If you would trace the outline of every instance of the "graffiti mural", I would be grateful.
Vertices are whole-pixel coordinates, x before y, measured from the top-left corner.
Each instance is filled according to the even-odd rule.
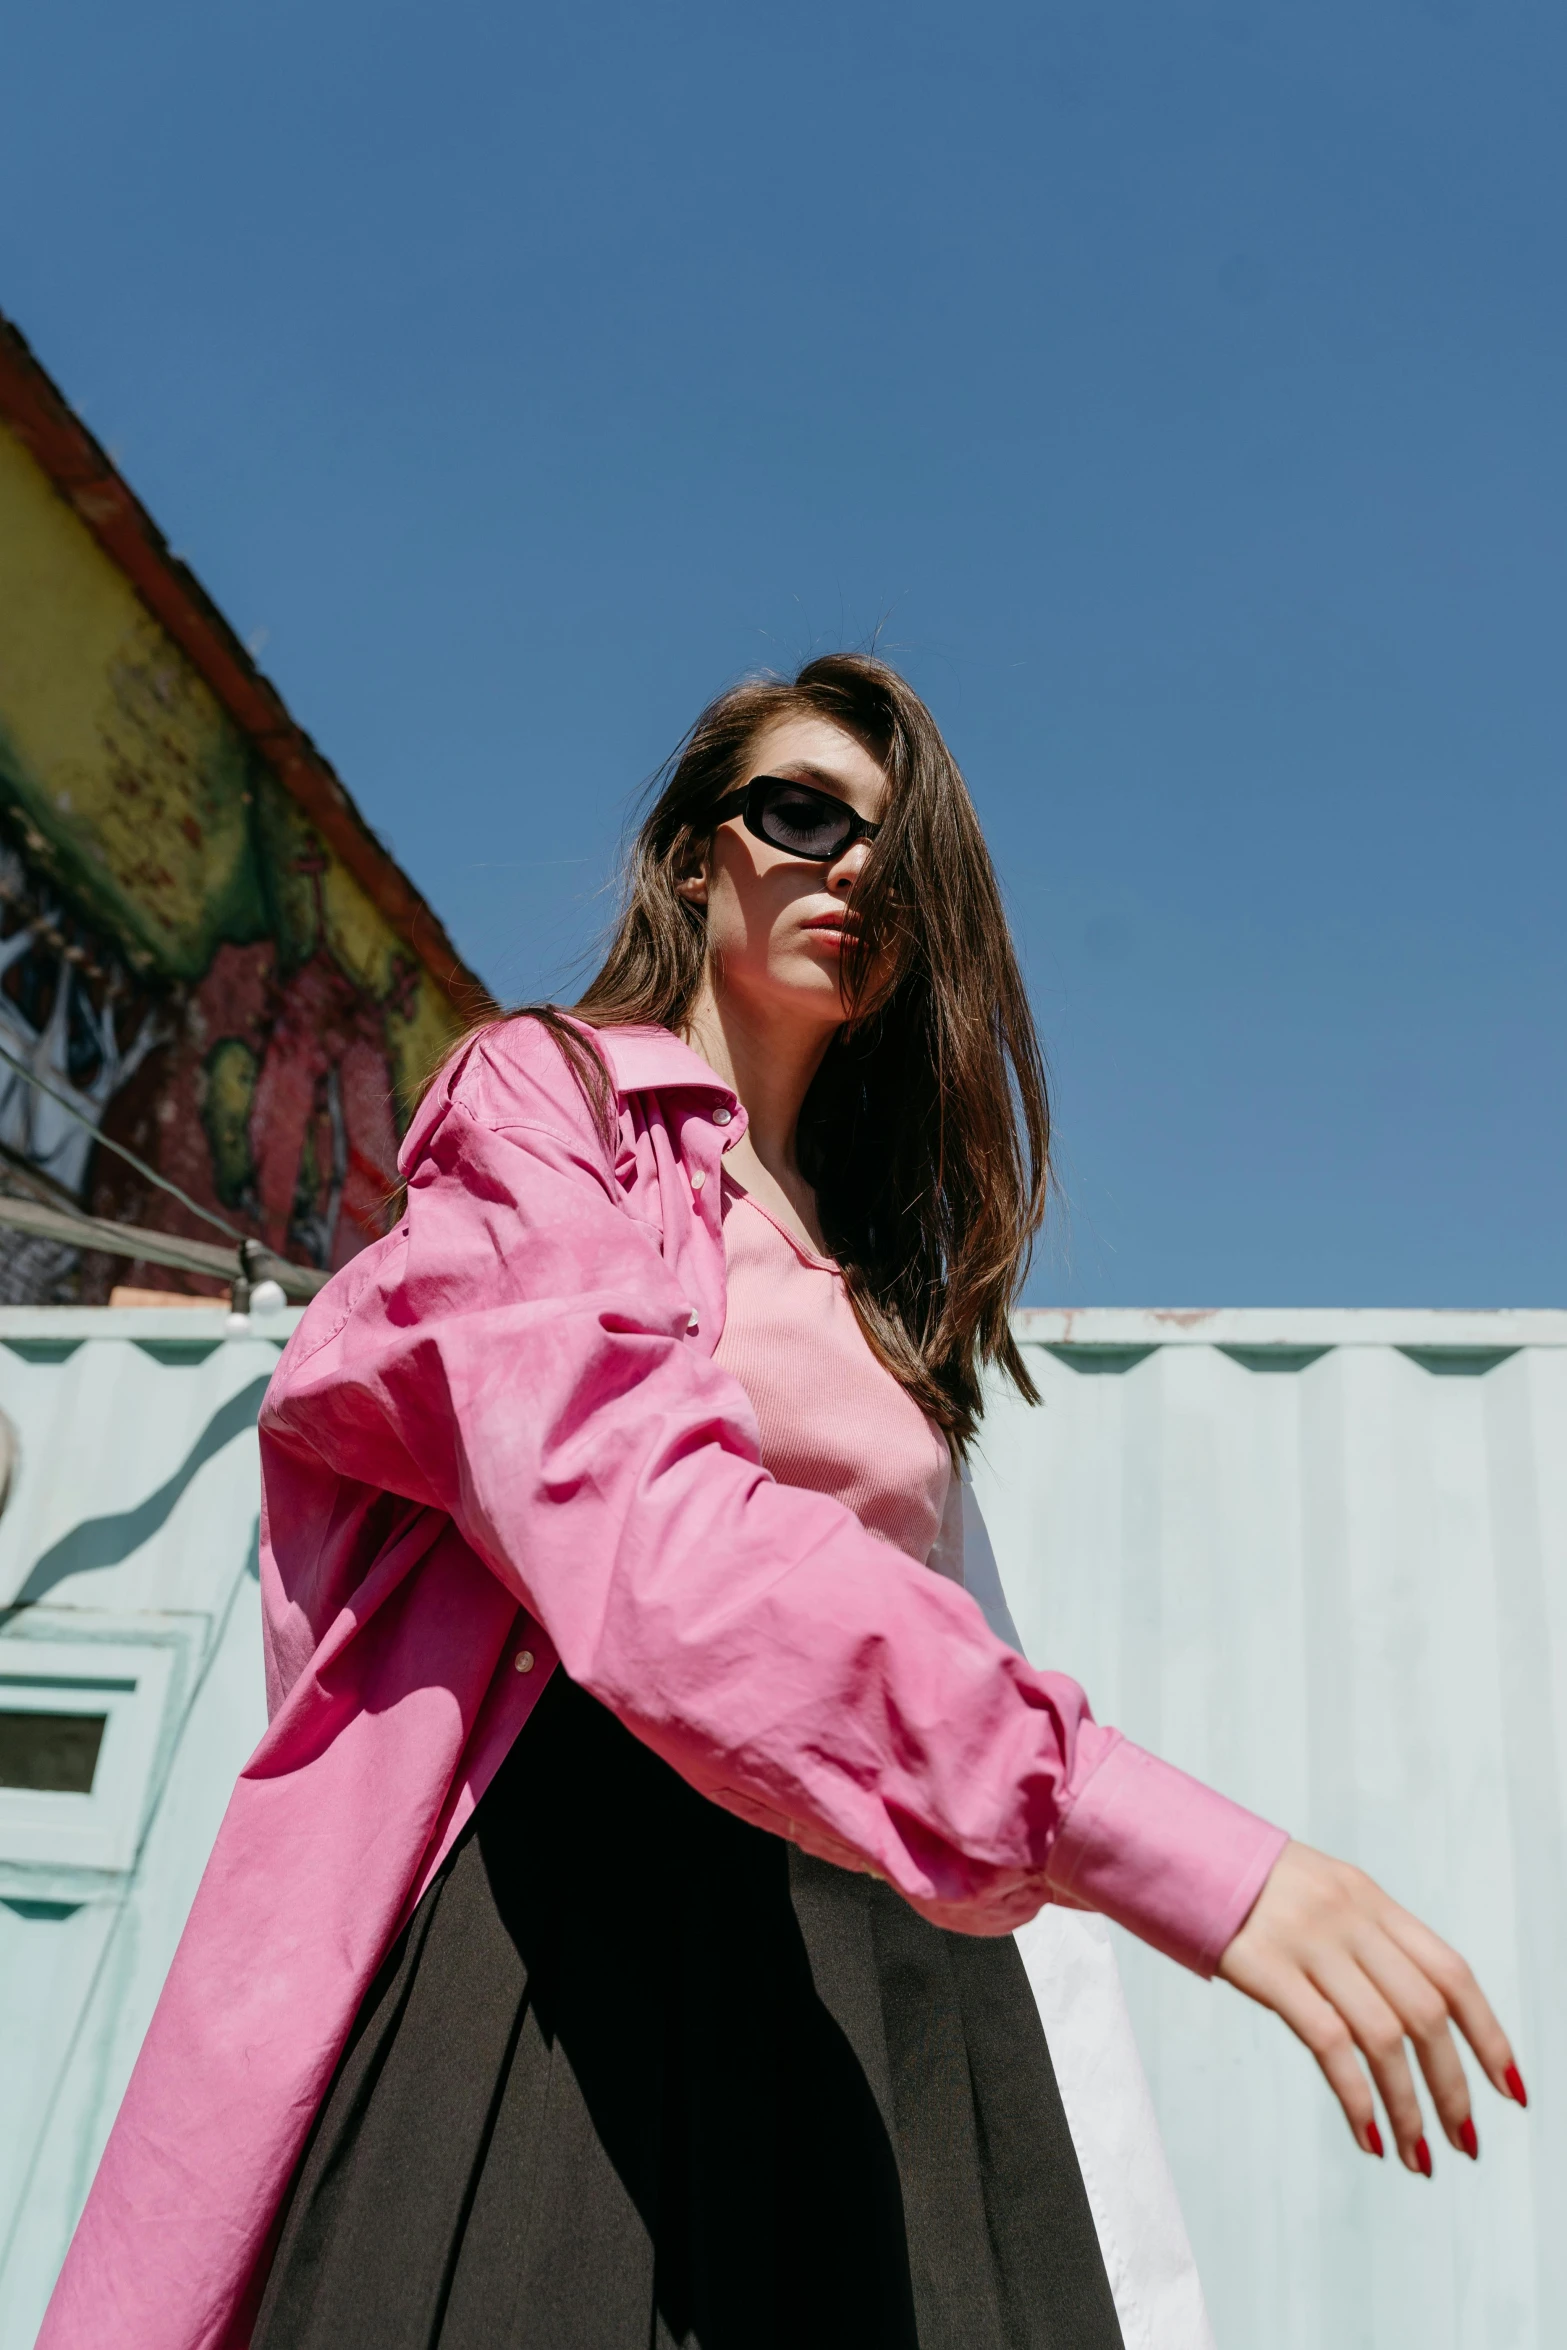
[[[159,1025],[146,998],[113,948],[95,939],[30,882],[23,862],[13,851],[0,845],[0,1047],[9,1058],[0,1062],[0,1146],[35,1165],[68,1193],[81,1194],[92,1144],[90,1132],[51,1096],[63,1096],[95,1126],[106,1106],[160,1038]],[[17,1062],[48,1083],[51,1094],[28,1082]]]
[[[0,321],[0,1190],[26,1176],[103,1217],[211,1239],[179,1204],[114,1155],[23,1074],[40,1076],[100,1134],[128,1147],[201,1204],[295,1261],[334,1270],[384,1228],[395,1192],[397,1143],[425,1074],[487,998],[317,752],[11,327]],[[115,1282],[198,1292],[218,1286],[0,1231],[0,1302],[100,1301]]]
[[[38,1171],[53,1190],[82,1199],[93,1152],[92,1132],[121,1086],[134,1074],[163,1035],[149,999],[112,946],[90,933],[30,878],[21,856],[0,843],[0,1174],[19,1165]],[[78,1253],[56,1243],[0,1229],[0,1303],[52,1302],[79,1293]]]

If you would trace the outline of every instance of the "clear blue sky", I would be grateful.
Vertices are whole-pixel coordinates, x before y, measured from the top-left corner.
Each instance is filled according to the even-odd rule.
[[[1029,1294],[1086,1303],[1567,1304],[1564,1070],[1564,168],[1567,18],[1546,0],[874,4],[276,0],[268,6],[51,0],[8,21],[0,166],[0,300],[242,631],[480,971],[509,998],[562,989],[597,925],[629,796],[724,681],[874,632],[930,699],[965,766],[1001,868],[1054,1066],[1068,1213]]]

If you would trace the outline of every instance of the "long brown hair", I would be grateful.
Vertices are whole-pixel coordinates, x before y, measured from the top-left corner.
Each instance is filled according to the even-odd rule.
[[[1046,1203],[1050,1117],[1043,1059],[990,859],[963,779],[926,705],[888,664],[861,654],[814,659],[792,680],[748,680],[713,700],[652,786],[655,796],[631,849],[623,907],[601,968],[571,1012],[587,1025],[654,1024],[685,1031],[707,963],[705,912],[676,890],[712,841],[712,808],[743,777],[747,751],[762,727],[795,713],[825,717],[855,736],[883,766],[890,788],[885,822],[850,896],[855,930],[842,959],[849,1018],[834,1038],[805,1099],[797,1135],[800,1168],[816,1191],[820,1221],[869,1344],[961,1453],[977,1430],[984,1367],[997,1364],[1030,1402],[1038,1398],[1008,1324]],[[543,1013],[593,1091],[566,1022]]]

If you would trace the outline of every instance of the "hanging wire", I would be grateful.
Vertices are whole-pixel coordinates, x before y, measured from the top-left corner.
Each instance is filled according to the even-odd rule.
[[[177,1185],[153,1168],[127,1147],[108,1136],[66,1096],[42,1079],[29,1065],[0,1042],[0,1058],[47,1096],[102,1146],[115,1153],[147,1179],[179,1201],[186,1209],[242,1247],[246,1238],[224,1219],[196,1202]]]
[[[243,1286],[245,1304],[257,1285],[272,1280],[295,1302],[306,1302],[324,1287],[331,1276],[325,1271],[296,1266],[255,1242],[246,1242],[238,1253],[244,1265],[236,1266],[236,1253],[210,1243],[142,1229],[51,1206],[39,1200],[0,1194],[0,1227],[82,1248],[222,1278],[230,1284],[231,1296]]]

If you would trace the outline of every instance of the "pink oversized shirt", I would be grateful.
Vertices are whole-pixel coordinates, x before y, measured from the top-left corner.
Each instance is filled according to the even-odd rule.
[[[490,1028],[444,1071],[418,1112],[401,1153],[409,1200],[399,1228],[351,1262],[314,1301],[284,1353],[262,1411],[262,1584],[271,1726],[237,1785],[44,2323],[39,2350],[244,2350],[282,2197],[367,1985],[559,1663],[710,1799],[832,1861],[876,1869],[929,1919],[967,1932],[1004,1933],[1052,1898],[1104,1911],[1188,1966],[1210,1973],[1286,1841],[1281,1833],[1096,1723],[1077,1684],[1031,1665],[992,1636],[970,1596],[874,1537],[832,1496],[777,1484],[761,1465],[756,1420],[741,1386],[712,1360],[726,1310],[720,1163],[745,1114],[710,1069],[664,1030],[605,1032],[619,1124],[607,1143],[557,1046],[534,1021]]]

